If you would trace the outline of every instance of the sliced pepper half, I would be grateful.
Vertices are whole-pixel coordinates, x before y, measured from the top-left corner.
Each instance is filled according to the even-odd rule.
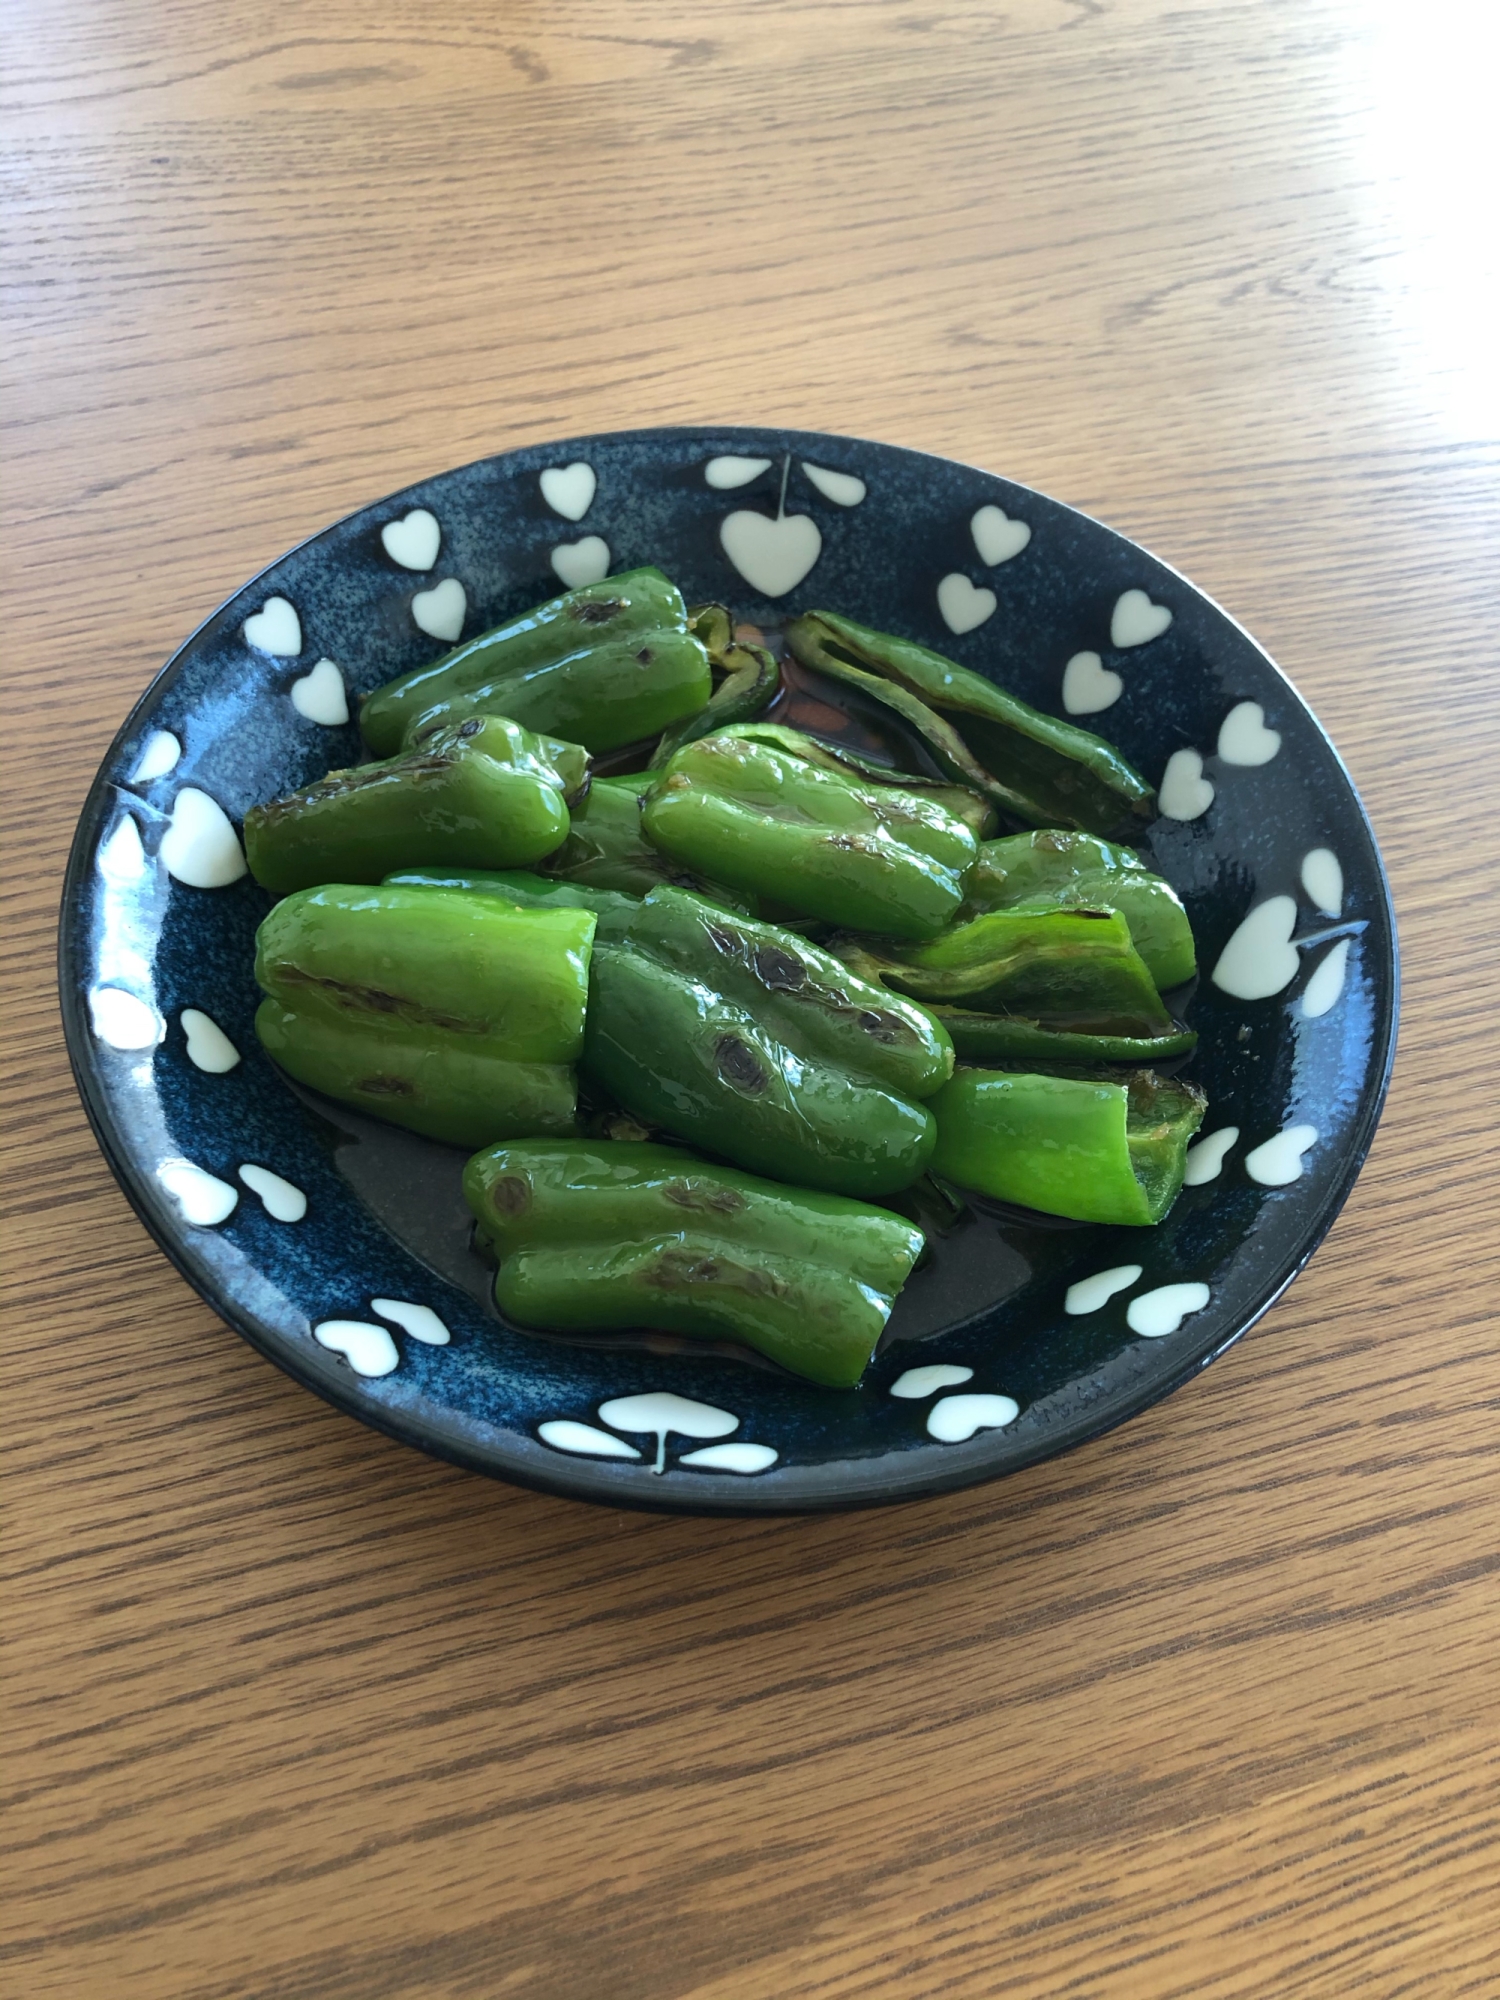
[[[939,1132],[931,1170],[961,1186],[1000,1200],[1080,1221],[1147,1226],[1162,1220],[1181,1189],[1187,1144],[1202,1121],[1207,1100],[1193,1085],[1143,1072],[1117,1082],[961,1068],[933,1101]]]
[[[687,1336],[740,1340],[793,1372],[830,1387],[852,1387],[867,1365],[896,1297],[923,1245],[922,1231],[898,1216],[826,1193],[794,1189],[696,1159],[685,1151],[638,1142],[530,1142],[494,1146],[470,1160],[464,1187],[481,1236],[499,1260],[494,1296],[501,1312],[517,1324],[571,1334],[656,1327]]]

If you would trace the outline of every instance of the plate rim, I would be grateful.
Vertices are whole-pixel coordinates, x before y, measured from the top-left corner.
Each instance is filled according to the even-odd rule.
[[[706,422],[645,426],[534,440],[440,469],[352,509],[296,542],[246,578],[194,627],[146,683],[102,754],[79,809],[63,877],[57,927],[57,970],[60,1010],[70,1069],[92,1134],[128,1202],[156,1245],[204,1303],[259,1354],[332,1407],[407,1447],[489,1478],[558,1497],[652,1513],[731,1516],[827,1513],[924,1499],[1005,1478],[1104,1435],[1177,1392],[1256,1326],[1321,1247],[1364,1166],[1387,1100],[1399,1036],[1402,980],[1396,909],[1388,871],[1365,801],[1321,719],[1267,649],[1207,591],[1138,541],[1040,488],[944,454],[842,433]],[[1379,1071],[1361,1103],[1341,1167],[1289,1258],[1278,1267],[1261,1301],[1226,1334],[1187,1343],[1176,1365],[1088,1406],[1017,1451],[1013,1440],[1002,1463],[988,1463],[1006,1432],[980,1432],[967,1445],[895,1457],[907,1471],[879,1477],[884,1459],[824,1459],[799,1468],[808,1490],[789,1491],[785,1473],[774,1482],[696,1473],[690,1482],[663,1481],[656,1490],[621,1484],[613,1466],[552,1454],[515,1464],[498,1445],[467,1445],[460,1437],[435,1434],[424,1419],[363,1398],[351,1373],[300,1366],[301,1356],[264,1327],[191,1258],[183,1231],[147,1193],[144,1178],[119,1146],[98,1083],[98,1058],[87,1017],[79,911],[111,785],[106,778],[125,742],[172,682],[196,643],[244,593],[256,591],[273,571],[363,514],[404,504],[417,489],[528,452],[572,452],[594,446],[689,438],[764,443],[768,433],[837,446],[874,447],[1004,483],[1041,499],[1141,554],[1234,629],[1282,684],[1330,754],[1369,843],[1390,947],[1378,976],[1375,1033]]]

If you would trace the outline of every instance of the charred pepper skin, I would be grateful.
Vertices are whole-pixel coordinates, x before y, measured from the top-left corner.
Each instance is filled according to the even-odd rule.
[[[704,707],[712,690],[708,652],[690,629],[681,594],[659,570],[641,567],[553,599],[372,692],[361,704],[360,727],[372,751],[386,757],[430,728],[477,713],[507,715],[524,724],[602,752],[653,734]]]
[[[1134,944],[1159,991],[1166,992],[1192,978],[1196,970],[1195,946],[1187,914],[1177,893],[1161,877],[1151,872],[1132,850],[1077,831],[1049,829],[984,842],[968,879],[963,917],[998,909],[1025,911],[1090,908],[1119,911],[1127,919]]]
[[[613,890],[639,898],[662,886],[688,887],[750,914],[757,914],[756,899],[709,880],[669,860],[646,838],[642,828],[642,799],[654,781],[644,773],[594,780],[585,802],[574,812],[568,838],[539,864],[539,872],[581,885]]]
[[[520,1134],[563,1134],[576,1128],[576,1060],[581,1052],[596,915],[580,908],[519,908],[494,898],[434,888],[329,885],[290,895],[272,910],[257,931],[256,978],[267,996],[256,1016],[257,1033],[271,1058],[302,1084],[426,1136],[469,1147]]]
[[[727,730],[687,745],[673,756],[648,794],[641,814],[644,833],[658,849],[679,864],[811,918],[905,938],[931,937],[956,913],[978,845],[968,825],[934,801],[896,788],[862,783],[780,746]]]
[[[867,985],[834,959],[790,932],[741,918],[684,891],[653,891],[625,926],[602,918],[593,967],[584,1056],[585,1072],[634,1116],[751,1171],[850,1196],[873,1199],[911,1184],[925,1168],[936,1134],[925,1099],[951,1074],[952,1046],[924,1009]]]
[[[1000,1200],[1084,1222],[1146,1226],[1161,1221],[1182,1187],[1186,1147],[1203,1118],[1206,1099],[1193,1085],[1143,1072],[1123,1082],[962,1068],[933,1102],[939,1130],[932,1171],[956,1184]]]
[[[501,1312],[516,1324],[569,1334],[655,1328],[693,1337],[738,1340],[806,1379],[837,1389],[857,1385],[924,1240],[921,1230],[897,1215],[829,1194],[794,1189],[698,1159],[684,1150],[639,1142],[578,1141],[504,1143],[476,1154],[463,1183],[482,1238],[499,1260],[494,1296]]]
[[[508,718],[477,716],[434,732],[419,748],[380,762],[334,772],[305,790],[251,809],[244,822],[246,855],[253,878],[275,893],[286,893],[328,882],[375,883],[396,867],[446,864],[490,868],[519,867],[541,859],[567,838],[570,821],[567,798],[578,797],[587,785],[587,755],[580,746],[537,735]]]
[[[913,701],[957,735],[978,773],[979,789],[1001,809],[1032,825],[1070,827],[1118,839],[1154,816],[1154,792],[1141,775],[1103,739],[1074,725],[1038,712],[978,674],[917,643],[868,628],[830,611],[812,611],[793,621],[785,637],[802,664],[858,687],[888,704],[951,759],[953,751],[940,732],[930,732]]]

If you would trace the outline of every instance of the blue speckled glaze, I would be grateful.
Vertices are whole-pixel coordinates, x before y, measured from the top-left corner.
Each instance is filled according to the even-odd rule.
[[[1251,639],[1187,582],[1122,537],[1050,499],[976,469],[879,444],[807,433],[686,427],[577,439],[506,454],[429,480],[348,518],[276,562],[205,623],[159,675],[113,743],[80,818],[65,895],[61,941],[62,1012],[81,1093],[106,1155],[148,1228],[203,1296],[263,1353],[328,1400],[395,1436],[487,1473],[596,1500],[681,1509],[759,1511],[856,1505],[960,1487],[1022,1466],[1105,1430],[1169,1392],[1245,1332],[1307,1260],[1345,1199],[1378,1120],[1394,1046],[1399,981],[1389,892],[1366,816],[1336,753],[1295,691]],[[189,889],[168,876],[157,855],[174,797],[187,784],[209,793],[238,824],[247,808],[360,758],[356,727],[325,728],[298,715],[287,691],[322,656],[339,664],[352,698],[448,649],[416,628],[410,598],[450,575],[465,585],[465,638],[560,590],[550,551],[594,534],[608,541],[611,569],[658,563],[692,599],[727,599],[741,616],[772,622],[819,605],[924,641],[1056,715],[1067,659],[1089,649],[1125,682],[1113,707],[1080,720],[1117,745],[1155,784],[1174,750],[1197,749],[1216,799],[1197,820],[1157,820],[1141,844],[1190,909],[1203,974],[1185,1012],[1202,1037],[1191,1071],[1211,1098],[1205,1132],[1236,1124],[1241,1135],[1217,1179],[1187,1191],[1154,1232],[984,1220],[959,1227],[907,1287],[864,1386],[824,1391],[712,1351],[566,1345],[511,1330],[493,1314],[458,1192],[461,1156],[291,1093],[253,1040],[252,933],[270,901],[247,877],[225,889]],[[626,1433],[639,1459],[585,1457],[543,1443],[537,1427],[563,1418],[600,1428],[601,1402],[666,1391],[736,1415],[731,1442],[774,1447],[776,1464],[749,1475],[683,1465],[701,1438],[669,1436],[661,1474],[652,1437]],[[1323,950],[1303,951],[1297,979],[1273,999],[1237,1002],[1206,977],[1246,911],[1276,894],[1298,898],[1297,935],[1347,934],[1353,941],[1341,999],[1319,1019],[1303,1018],[1297,1001]],[[726,560],[718,528],[733,510],[777,514],[787,453],[786,515],[811,515],[823,539],[816,565],[786,597],[760,600]],[[178,1155],[235,1186],[239,1164],[265,1165],[308,1194],[305,1220],[278,1224],[247,1187],[222,1226],[189,1226],[155,1176],[161,1161]],[[392,1327],[401,1362],[390,1375],[362,1378],[311,1336],[325,1319],[377,1320],[377,1296],[432,1306],[452,1332],[450,1346],[426,1346]],[[949,1445],[927,1433],[933,1401],[892,1398],[888,1387],[905,1368],[932,1361],[972,1368],[964,1393],[1008,1395],[1021,1407],[1013,1423]],[[117,1050],[93,1034],[87,995],[101,983],[120,986],[157,1009],[165,1035],[155,1050]],[[1131,1297],[1189,1279],[1208,1284],[1210,1303],[1163,1339],[1139,1339],[1126,1324]],[[1213,753],[1224,715],[1241,700],[1260,703],[1282,749],[1262,767],[1230,767]],[[1246,1152],[1299,1122],[1319,1129],[1296,1182],[1267,1189],[1245,1175]],[[379,530],[417,506],[431,509],[443,531],[436,564],[419,575],[388,558]],[[251,651],[241,625],[278,593],[297,607],[304,647],[295,661]],[[188,1062],[179,1015],[186,1006],[208,1012],[242,1051],[238,1068],[212,1076]],[[581,459],[595,469],[598,490],[582,521],[560,520],[540,495],[539,473]],[[955,570],[996,594],[995,614],[959,638],[938,615],[937,583]],[[1109,645],[1111,607],[1134,588],[1173,612],[1163,635],[1120,652]],[[1032,528],[1027,548],[994,568],[978,559],[969,521],[989,503]],[[1318,914],[1299,885],[1302,856],[1320,846],[1337,854],[1346,886],[1339,925]],[[1136,1262],[1142,1279],[1088,1316],[1068,1317],[1063,1294],[1080,1277]],[[138,822],[148,866],[130,883],[105,879],[96,855],[125,812]],[[128,782],[149,733],[160,728],[183,743],[176,769],[141,786]],[[703,466],[720,453],[769,458],[769,470],[733,492],[708,488]],[[802,460],[864,480],[865,500],[842,508],[818,494]]]

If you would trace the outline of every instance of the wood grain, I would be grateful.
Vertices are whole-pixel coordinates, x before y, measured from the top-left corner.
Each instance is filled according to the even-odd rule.
[[[8,1399],[7,1994],[157,2000],[746,2000],[746,1996],[1458,1996],[1500,1992],[1495,1143],[1497,461],[1489,13],[1341,0],[1010,0],[1007,6],[769,0],[395,0],[274,8],[264,0],[10,0],[6,25],[5,911]],[[51,980],[56,897],[71,824],[102,749],[153,670],[201,615],[281,549],[367,499],[462,459],[547,436],[677,418],[816,425],[965,456],[1093,510],[1191,574],[1270,645],[1331,729],[1369,805],[1395,880],[1407,985],[1397,1080],[1369,1165],[1329,1243],[1255,1333],[1197,1383],[1108,1439],[997,1487],[868,1516],[741,1523],[611,1515],[481,1482],[367,1434],[276,1376],[185,1291],[110,1182],[69,1085]]]

